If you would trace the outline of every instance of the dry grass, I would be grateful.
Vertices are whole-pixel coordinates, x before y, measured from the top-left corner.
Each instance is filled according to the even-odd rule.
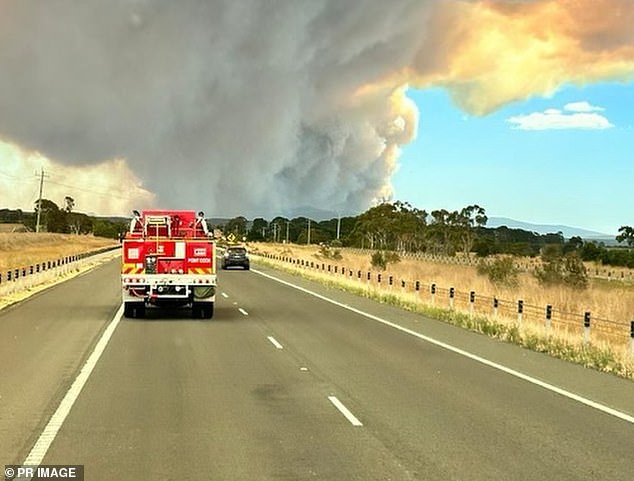
[[[591,280],[589,289],[579,291],[565,286],[541,287],[530,273],[520,273],[518,288],[506,288],[494,286],[485,276],[478,275],[475,266],[443,264],[428,261],[405,259],[395,264],[390,264],[385,272],[372,268],[369,255],[362,255],[341,249],[342,259],[338,260],[323,258],[317,246],[275,245],[262,243],[251,246],[256,251],[291,257],[321,264],[336,266],[340,278],[342,268],[346,269],[346,278],[353,271],[353,280],[357,279],[358,271],[362,271],[362,283],[366,283],[367,271],[372,273],[371,286],[378,287],[376,274],[381,273],[382,279],[381,288],[396,293],[414,293],[414,281],[419,280],[421,285],[420,297],[430,301],[429,287],[432,283],[438,286],[434,304],[440,307],[449,307],[448,289],[453,286],[457,294],[453,304],[457,310],[469,311],[469,291],[475,291],[476,297],[474,312],[486,315],[493,314],[493,297],[500,299],[498,316],[517,319],[517,301],[521,299],[525,305],[521,321],[540,326],[545,324],[545,305],[553,305],[552,327],[568,333],[576,339],[583,338],[583,317],[585,312],[591,312],[592,334],[594,340],[603,340],[611,344],[626,345],[629,339],[629,321],[634,319],[634,288],[631,284],[613,281]],[[393,287],[388,286],[389,275],[393,277]],[[406,289],[401,289],[401,280],[406,281]]]
[[[79,254],[95,250],[103,247],[117,245],[116,240],[85,235],[58,234],[48,233],[0,233],[0,274],[10,269],[25,267],[39,263],[58,259],[66,256]]]

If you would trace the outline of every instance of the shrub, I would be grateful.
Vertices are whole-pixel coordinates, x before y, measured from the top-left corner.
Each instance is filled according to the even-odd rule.
[[[518,277],[519,271],[515,265],[512,257],[507,256],[497,258],[491,263],[480,262],[477,268],[478,274],[487,276],[491,283],[497,286],[517,287],[519,283]]]
[[[375,268],[383,270],[386,270],[388,264],[392,263],[396,263],[400,261],[400,256],[395,252],[391,252],[375,251],[371,257],[371,265]]]
[[[535,270],[535,276],[540,284],[545,286],[556,285],[565,285],[577,289],[584,289],[588,287],[588,281],[587,272],[582,260],[576,253],[570,253],[564,256],[558,255],[552,252],[542,253],[543,267]]]

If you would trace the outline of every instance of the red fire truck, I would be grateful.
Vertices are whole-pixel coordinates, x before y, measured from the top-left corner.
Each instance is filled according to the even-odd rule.
[[[216,246],[212,235],[209,231],[202,212],[167,210],[147,210],[140,213],[136,210],[129,229],[122,240],[122,268],[121,272],[122,290],[125,317],[145,317],[146,306],[159,306],[174,307],[191,306],[192,318],[211,318],[213,314],[217,281],[216,274]]]

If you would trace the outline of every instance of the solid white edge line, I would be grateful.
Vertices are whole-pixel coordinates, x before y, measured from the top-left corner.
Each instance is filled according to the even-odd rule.
[[[267,339],[278,349],[283,349],[283,346],[272,336],[268,336]]]
[[[478,362],[543,388],[625,421],[634,424],[634,416],[633,416],[571,392],[518,371],[451,345],[422,334],[376,316],[339,302],[305,288],[298,286],[255,269],[252,269],[253,272],[308,294],[325,301],[356,313],[360,315],[398,330],[440,347]]]
[[[337,397],[333,396],[328,396],[329,401],[340,411],[353,426],[364,426],[347,408]]]
[[[122,304],[102,335],[98,342],[68,391],[62,400],[46,426],[28,455],[22,464],[25,465],[40,465],[55,438],[62,426],[71,409],[87,381],[95,366],[99,360],[123,315],[123,304]]]
[[[247,311],[242,308],[238,308],[239,312],[243,314],[244,316],[248,316],[249,315]]]

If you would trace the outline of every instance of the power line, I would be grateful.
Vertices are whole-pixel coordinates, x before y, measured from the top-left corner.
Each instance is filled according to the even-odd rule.
[[[67,184],[49,180],[49,183],[64,187],[89,193],[108,197],[112,197],[126,200],[130,199],[130,195],[124,196],[112,194],[111,192],[102,192],[77,186]],[[114,189],[120,192],[123,190],[118,189]]]
[[[30,183],[34,180],[33,179],[21,177],[18,177],[14,175],[10,174],[6,172],[0,171],[0,175],[18,182],[26,183]]]

